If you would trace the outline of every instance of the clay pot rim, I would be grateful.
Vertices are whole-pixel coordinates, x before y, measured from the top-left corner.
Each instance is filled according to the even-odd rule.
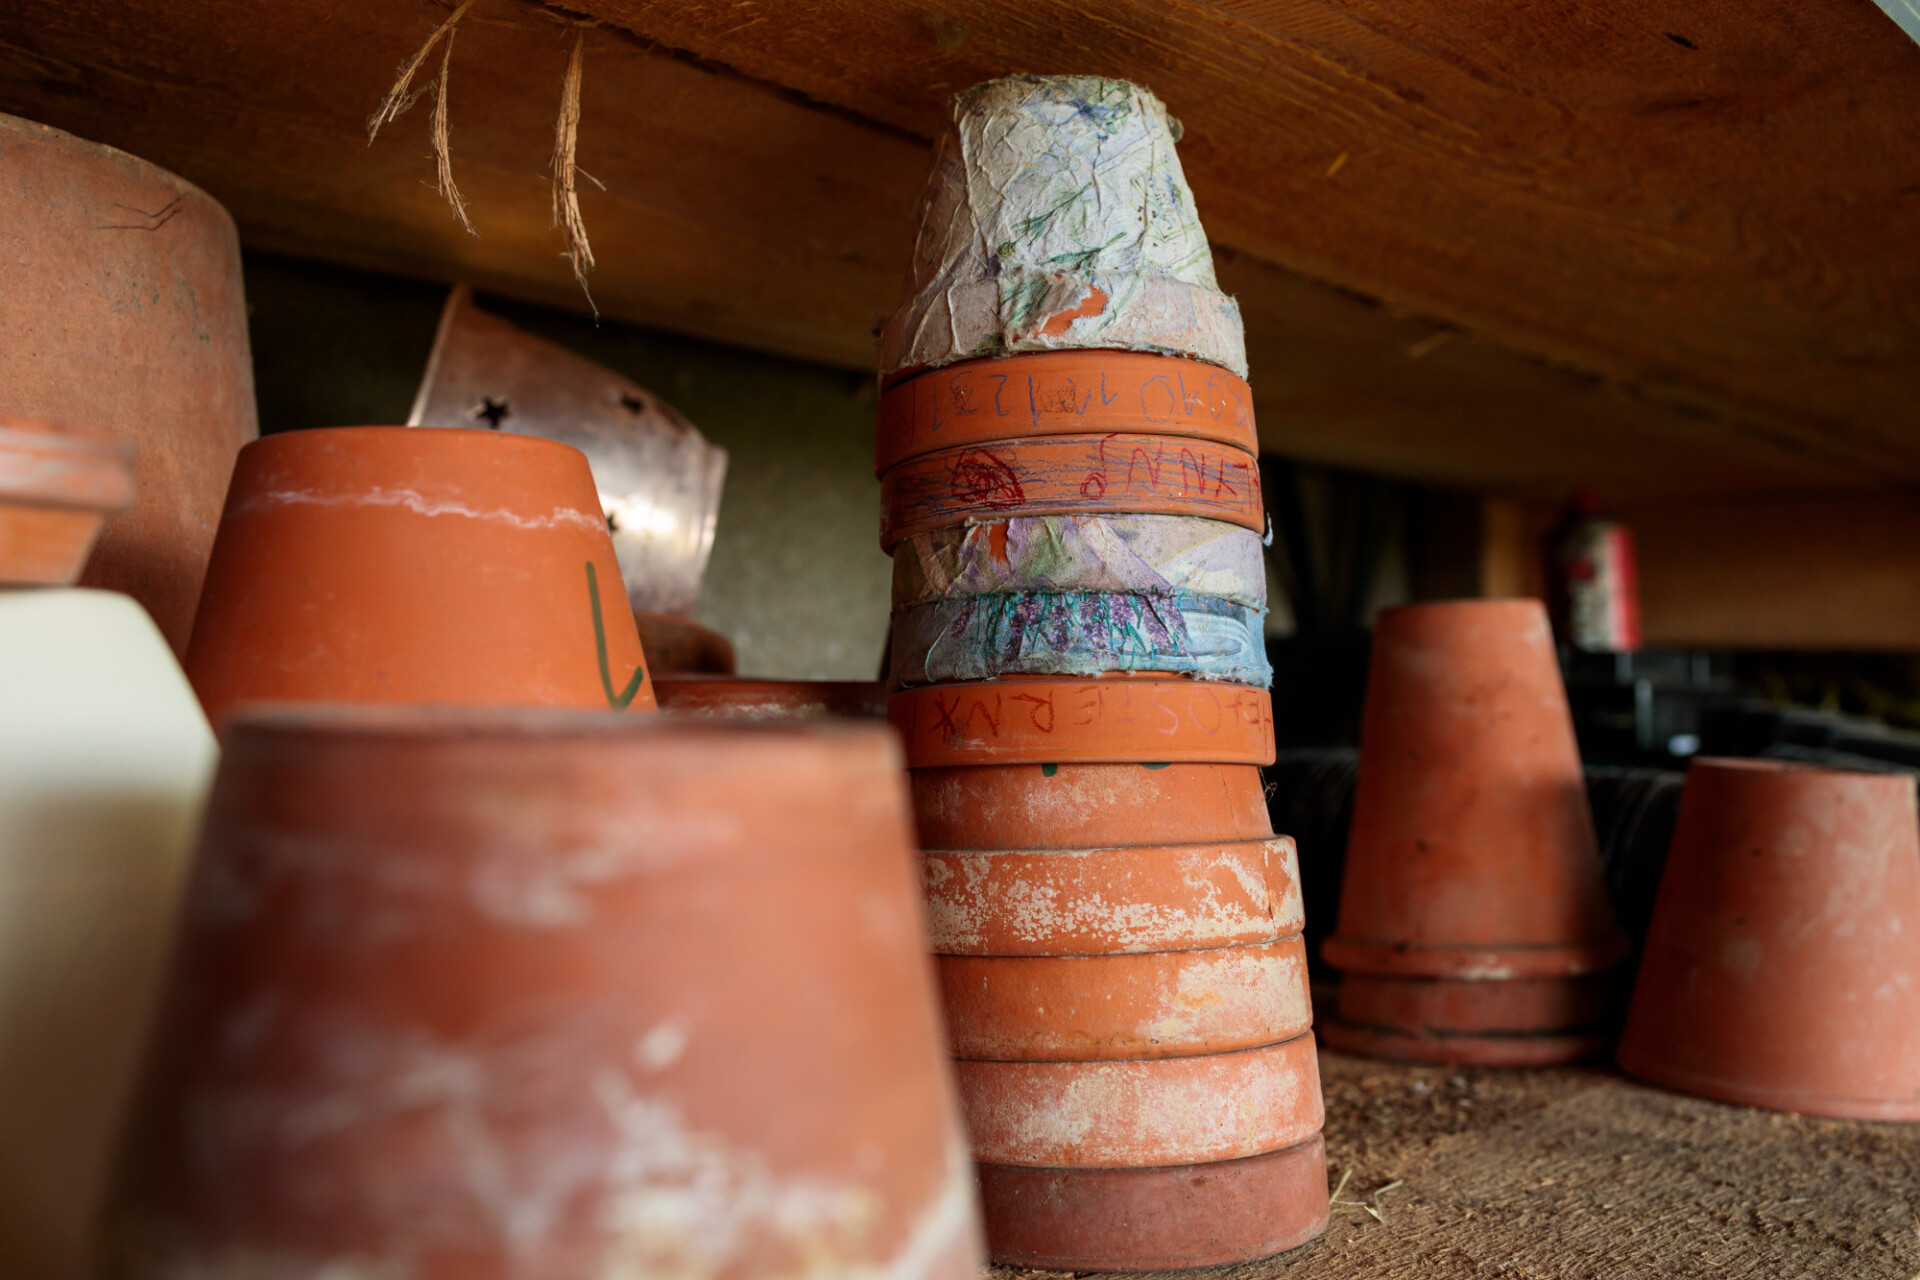
[[[1150,851],[1163,850],[1170,855],[1270,845],[1282,842],[1294,847],[1297,857],[1297,844],[1294,837],[1282,834],[1218,841],[1159,842],[1131,845],[1108,844],[1091,846],[1018,848],[1013,849],[919,848],[916,856],[983,858],[1072,856],[1093,857],[1109,854],[1143,856]]]
[[[459,738],[466,741],[589,740],[611,737],[750,738],[876,739],[885,742],[894,754],[898,753],[897,739],[882,723],[835,719],[779,720],[724,719],[667,712],[642,716],[615,709],[585,709],[551,706],[294,702],[255,702],[234,711],[226,721],[224,739],[231,751],[241,736],[294,732],[309,738],[390,741]]]
[[[674,685],[711,684],[742,690],[761,688],[781,690],[822,688],[839,689],[884,688],[884,682],[851,680],[814,680],[751,676],[735,674],[684,672],[667,672],[654,675],[655,685],[666,684]]]
[[[76,427],[21,415],[0,414],[0,504],[97,512],[103,516],[127,509],[135,499],[135,451],[132,446],[97,430]]]
[[[1385,607],[1379,613],[1380,618],[1406,616],[1436,616],[1454,614],[1481,614],[1489,616],[1505,613],[1524,612],[1545,617],[1545,607],[1537,598],[1525,596],[1461,599],[1419,602]]]
[[[1330,1017],[1316,1024],[1316,1035],[1327,1048],[1350,1055],[1399,1061],[1503,1067],[1535,1067],[1575,1063],[1601,1055],[1615,1042],[1610,1032],[1584,1032],[1546,1034],[1488,1033],[1418,1035],[1400,1029],[1348,1023]]]
[[[921,377],[958,369],[964,366],[977,366],[1010,361],[1044,360],[1050,357],[1090,358],[1135,357],[1145,360],[1163,360],[1203,366],[1208,370],[1222,372],[1246,386],[1248,380],[1227,366],[1194,354],[1178,354],[1129,348],[1085,347],[1064,347],[1041,350],[1004,352],[955,360],[945,363],[907,366],[879,376],[879,387],[883,394]]]
[[[493,441],[495,448],[547,452],[560,451],[585,459],[586,455],[574,446],[542,437],[510,432],[458,427],[415,427],[386,424],[345,424],[332,426],[300,428],[263,435],[242,447],[246,451],[267,451],[297,447],[294,442],[347,440],[375,438],[390,439],[406,438],[418,440],[424,447],[448,446],[480,440]]]
[[[1756,778],[1791,776],[1812,779],[1827,775],[1850,779],[1884,779],[1893,786],[1904,787],[1913,785],[1913,775],[1897,770],[1879,770],[1749,757],[1695,756],[1689,763],[1687,774],[1689,779],[1696,769],[1707,774],[1721,774],[1733,777],[1747,774]]]
[[[1655,1061],[1630,1061],[1628,1056],[1617,1052],[1614,1059],[1621,1071],[1638,1081],[1675,1092],[1729,1104],[1783,1112],[1844,1119],[1891,1122],[1920,1121],[1920,1097],[1897,1099],[1841,1096],[1787,1088],[1756,1086],[1711,1075],[1683,1070]]]
[[[1621,932],[1607,939],[1585,944],[1518,945],[1503,947],[1459,947],[1416,945],[1331,936],[1322,943],[1322,957],[1332,968],[1371,975],[1423,977],[1469,981],[1494,981],[1532,977],[1561,977],[1597,973],[1625,963],[1633,955],[1634,944]]]

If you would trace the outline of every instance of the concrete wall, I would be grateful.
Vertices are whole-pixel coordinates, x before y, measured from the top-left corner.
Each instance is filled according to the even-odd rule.
[[[632,378],[673,404],[731,455],[699,619],[735,643],[742,673],[784,677],[871,679],[878,667],[886,626],[891,565],[878,546],[878,486],[870,468],[875,394],[870,376],[788,360],[481,296],[481,306]],[[262,431],[405,421],[447,290],[442,287],[261,253],[248,253],[245,266]]]

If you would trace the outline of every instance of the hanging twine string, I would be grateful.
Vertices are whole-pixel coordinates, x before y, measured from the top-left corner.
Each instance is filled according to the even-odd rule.
[[[552,180],[552,212],[550,225],[564,227],[568,248],[565,256],[570,260],[574,275],[597,318],[599,313],[588,288],[587,273],[594,268],[595,262],[578,202],[576,177],[584,177],[604,189],[604,185],[578,168],[575,161],[580,117],[580,100],[586,27],[578,28],[566,70],[551,162]]]
[[[436,166],[436,189],[448,202],[456,218],[468,233],[479,235],[466,213],[466,202],[458,190],[452,175],[447,104],[447,89],[455,26],[476,0],[463,0],[400,70],[386,97],[368,121],[368,139],[371,146],[382,127],[403,115],[430,89],[436,95],[431,124],[431,137]],[[412,81],[442,37],[446,37],[440,76],[410,93]]]

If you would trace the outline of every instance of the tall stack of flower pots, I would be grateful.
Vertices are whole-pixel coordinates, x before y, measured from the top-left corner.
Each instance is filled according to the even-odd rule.
[[[1314,1237],[1328,1217],[1320,1102],[1293,843],[1269,827],[1258,770],[1273,758],[1257,450],[1237,308],[1215,286],[1209,249],[1173,148],[1177,127],[1148,91],[1093,77],[1012,77],[961,94],[923,203],[910,299],[883,329],[877,461],[883,496],[882,542],[895,561],[890,718],[907,744],[931,932],[994,1258],[1006,1263],[1078,1270],[1185,1268],[1268,1256]]]

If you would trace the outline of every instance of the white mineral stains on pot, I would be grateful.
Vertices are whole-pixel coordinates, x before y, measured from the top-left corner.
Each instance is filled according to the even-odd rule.
[[[171,1259],[149,1274],[156,1280],[414,1280],[416,1269],[408,1262],[339,1255],[327,1256],[291,1252],[239,1248],[223,1250],[216,1255]]]
[[[1322,1118],[1316,1063],[1311,1038],[1304,1036],[1272,1047],[1196,1057],[1090,1063],[1013,1063],[962,1061],[955,1066],[976,1160],[992,1163],[1069,1167],[1120,1167],[1203,1162],[1258,1154],[1301,1142],[1319,1130]]]
[[[1183,958],[1174,987],[1167,994],[1168,1007],[1140,1029],[1144,1035],[1171,1041],[1200,1034],[1246,1036],[1249,1028],[1265,1029],[1269,1039],[1300,1034],[1310,1022],[1309,996],[1303,956],[1297,947],[1281,946],[1230,948],[1190,953]]]
[[[261,510],[290,506],[349,507],[383,507],[401,509],[424,517],[450,516],[505,524],[516,529],[534,531],[570,526],[598,533],[606,532],[605,514],[568,507],[554,507],[545,515],[528,515],[501,508],[477,509],[453,497],[431,497],[413,489],[372,486],[365,490],[333,493],[294,489],[261,491],[230,509],[225,518],[232,521]]]
[[[635,1060],[650,1072],[667,1069],[682,1057],[691,1040],[691,1033],[684,1020],[671,1019],[657,1024],[636,1042],[634,1052]]]
[[[737,819],[721,812],[668,815],[642,823],[609,823],[599,830],[575,834],[582,844],[555,850],[554,816],[536,807],[508,800],[496,806],[501,810],[524,810],[517,825],[509,812],[491,816],[481,826],[490,833],[486,843],[473,850],[466,893],[476,912],[497,924],[540,929],[581,927],[591,923],[593,910],[589,889],[625,879],[669,870],[685,858],[739,840]]]

